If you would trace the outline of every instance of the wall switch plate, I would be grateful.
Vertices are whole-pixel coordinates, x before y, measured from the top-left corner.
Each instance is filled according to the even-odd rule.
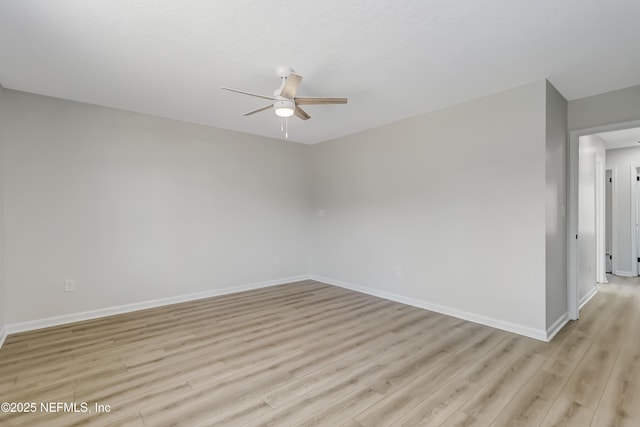
[[[280,257],[275,257],[274,260],[274,265],[279,265],[281,261]]]
[[[396,277],[402,277],[403,275],[403,267],[399,265],[396,265],[395,268],[395,273]]]
[[[326,213],[324,209],[319,209],[318,211],[318,215],[319,217],[323,217],[326,216]]]
[[[64,291],[67,292],[71,292],[75,291],[76,287],[75,280],[71,279],[68,279],[64,281]]]

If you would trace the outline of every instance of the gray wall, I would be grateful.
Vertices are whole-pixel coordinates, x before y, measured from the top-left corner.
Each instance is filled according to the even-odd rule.
[[[3,329],[6,323],[5,318],[5,302],[4,257],[5,244],[4,231],[4,196],[3,192],[4,184],[4,128],[5,128],[4,97],[5,89],[0,84],[0,344],[3,338]]]
[[[3,91],[5,143],[4,183],[6,251],[6,322],[13,323],[301,275],[310,272],[307,256],[310,202],[307,164],[308,146],[47,97],[7,90]],[[64,294],[64,279],[76,279],[77,291]]]
[[[432,304],[542,331],[556,320],[563,306],[561,257],[563,240],[561,114],[563,99],[546,82],[541,81],[445,109],[310,147],[83,104],[5,90],[0,92],[4,156],[1,174],[5,195],[3,248],[10,247],[0,289],[0,321],[15,322],[313,272],[319,275]],[[640,119],[640,86],[568,102],[568,128],[575,129]],[[78,290],[70,295],[62,293],[63,279],[76,278]]]
[[[438,111],[313,146],[314,176],[314,210],[324,210],[325,216],[316,216],[314,271],[320,276],[372,289],[381,294],[404,297],[427,302],[460,313],[469,313],[538,331],[546,329],[545,306],[545,205],[545,158],[546,146],[545,115],[546,81],[530,84]],[[560,185],[558,166],[554,164],[550,178]],[[546,237],[554,243],[565,236],[559,226],[556,235]],[[560,142],[553,131],[549,148],[552,152]]]
[[[547,81],[546,88],[546,171],[545,179],[546,183],[546,318],[547,329],[567,313],[567,256],[566,233],[567,145],[567,100]]]
[[[569,101],[568,106],[568,129],[573,130],[584,129],[599,126],[636,120],[640,119],[640,85],[606,93]]]

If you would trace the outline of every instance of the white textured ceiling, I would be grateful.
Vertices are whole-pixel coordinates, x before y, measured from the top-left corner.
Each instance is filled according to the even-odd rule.
[[[0,0],[0,83],[9,88],[140,112],[282,139],[277,117],[270,111],[243,118],[243,113],[263,105],[265,101],[219,90],[222,85],[269,95],[280,85],[274,72],[276,65],[290,65],[304,77],[298,96],[349,96],[348,105],[307,106],[311,121],[290,120],[290,140],[310,144],[363,130],[547,77],[568,100],[640,84],[640,1],[622,0],[234,0],[199,1],[157,0]]]
[[[600,133],[596,135],[602,138],[605,142],[605,149],[613,149],[633,147],[640,148],[640,128],[627,129]]]

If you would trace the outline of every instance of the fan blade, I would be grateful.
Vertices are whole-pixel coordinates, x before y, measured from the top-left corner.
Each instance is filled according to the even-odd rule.
[[[295,73],[291,73],[289,77],[287,78],[285,83],[280,93],[280,97],[281,96],[288,99],[292,99],[294,98],[300,83],[302,79],[302,76]]]
[[[303,109],[296,105],[296,107],[294,111],[294,114],[298,117],[303,120],[308,120],[310,117]]]
[[[272,107],[273,105],[274,104],[269,104],[265,106],[264,106],[252,111],[246,113],[242,116],[246,116],[254,114],[268,109]]]
[[[229,88],[225,87],[221,87],[221,89],[229,91],[247,95],[270,100],[275,100],[275,98],[273,97],[261,95],[244,91]]]
[[[315,97],[299,97],[295,99],[296,104],[301,105],[327,104],[345,104],[348,102],[348,98],[337,98]]]

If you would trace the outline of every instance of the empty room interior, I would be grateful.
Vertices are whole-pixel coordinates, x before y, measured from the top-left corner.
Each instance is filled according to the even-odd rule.
[[[640,426],[640,106],[640,2],[622,1],[340,1],[76,1],[4,0],[0,10],[0,426]]]

